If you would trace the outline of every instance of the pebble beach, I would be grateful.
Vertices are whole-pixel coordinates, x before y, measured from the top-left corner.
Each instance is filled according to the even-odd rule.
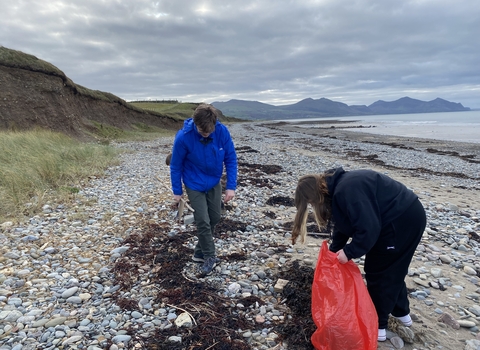
[[[229,125],[239,161],[239,185],[234,199],[226,209],[223,219],[245,224],[234,232],[218,232],[215,242],[220,262],[211,275],[201,278],[196,274],[197,264],[189,261],[184,265],[182,274],[186,280],[206,284],[214,288],[217,295],[248,323],[236,332],[249,349],[294,349],[274,327],[292,318],[279,286],[278,271],[286,268],[294,261],[313,269],[324,237],[312,233],[304,244],[291,245],[288,223],[292,221],[296,209],[288,203],[272,203],[272,198],[292,198],[297,179],[303,175],[341,166],[347,170],[370,168],[384,173],[405,184],[418,195],[427,212],[427,227],[410,268],[407,282],[414,324],[410,328],[393,324],[387,334],[387,342],[379,343],[378,349],[419,349],[478,350],[480,344],[480,144],[414,139],[357,133],[339,128],[310,130],[280,123],[240,123]],[[169,172],[164,160],[171,149],[173,137],[165,137],[153,141],[118,143],[113,146],[123,150],[119,165],[108,169],[103,177],[90,179],[82,188],[72,203],[48,203],[40,213],[19,223],[0,222],[0,350],[61,349],[144,349],[147,339],[168,330],[164,349],[184,349],[181,329],[194,327],[203,321],[184,308],[157,300],[156,294],[161,286],[160,281],[152,281],[152,272],[159,266],[153,261],[135,269],[136,282],[128,289],[116,282],[114,267],[128,253],[133,245],[125,243],[128,237],[142,234],[148,225],[163,225],[165,237],[173,237],[192,229],[186,211],[185,222],[176,222],[170,189]],[[118,304],[119,298],[135,300],[135,311]],[[240,300],[254,296],[263,302],[245,306]],[[192,235],[182,244],[192,250],[196,239]],[[221,258],[240,253],[247,258],[239,261]],[[217,349],[213,341],[191,349]],[[279,171],[270,173],[262,172],[262,166],[275,166]],[[362,269],[363,259],[356,259],[356,263]],[[283,250],[271,248],[285,246]]]

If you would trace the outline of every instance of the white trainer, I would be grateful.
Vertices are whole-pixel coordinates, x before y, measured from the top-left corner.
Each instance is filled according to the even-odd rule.
[[[411,317],[408,313],[406,316],[401,317],[397,317],[395,318],[402,322],[403,325],[407,327],[411,326],[413,322],[412,321]]]
[[[381,342],[386,341],[386,329],[378,329],[378,341]]]

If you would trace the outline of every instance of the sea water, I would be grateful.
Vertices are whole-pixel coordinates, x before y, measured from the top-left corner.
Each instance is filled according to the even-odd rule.
[[[480,143],[480,110],[473,111],[451,112],[434,113],[400,114],[360,116],[297,119],[283,120],[294,124],[298,122],[303,122],[297,126],[308,128],[333,126],[338,127],[349,126],[351,131],[376,134],[444,140],[476,143]],[[343,124],[335,123],[335,121],[341,121]],[[307,124],[308,120],[312,122]],[[321,124],[317,123],[321,120]]]

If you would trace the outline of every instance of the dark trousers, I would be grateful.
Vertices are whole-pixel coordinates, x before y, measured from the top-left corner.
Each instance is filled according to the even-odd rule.
[[[194,217],[197,230],[198,243],[195,247],[194,254],[196,256],[202,256],[206,258],[215,256],[215,247],[213,239],[215,225],[220,221],[221,215],[221,199],[222,191],[221,184],[219,183],[208,191],[204,192],[195,191],[188,188],[186,188],[191,207],[194,209]]]
[[[419,200],[416,200],[405,213],[388,225],[382,230],[381,235],[394,235],[395,239],[394,249],[383,250],[374,248],[370,252],[366,254],[365,265],[365,275],[367,283],[367,288],[377,311],[380,329],[387,329],[389,314],[399,317],[404,316],[410,313],[409,303],[405,281],[409,266],[426,226],[426,215],[423,207]]]

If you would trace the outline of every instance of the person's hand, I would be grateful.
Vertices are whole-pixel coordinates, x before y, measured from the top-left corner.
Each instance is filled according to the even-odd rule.
[[[348,261],[348,259],[343,250],[342,248],[341,250],[340,250],[335,254],[337,254],[337,258],[340,263],[343,264],[347,263]]]
[[[226,190],[225,193],[224,203],[226,203],[232,199],[233,199],[235,195],[235,191],[233,190]]]
[[[182,195],[174,195],[173,198],[174,196],[174,200],[176,203],[180,202],[181,198],[182,200]]]

